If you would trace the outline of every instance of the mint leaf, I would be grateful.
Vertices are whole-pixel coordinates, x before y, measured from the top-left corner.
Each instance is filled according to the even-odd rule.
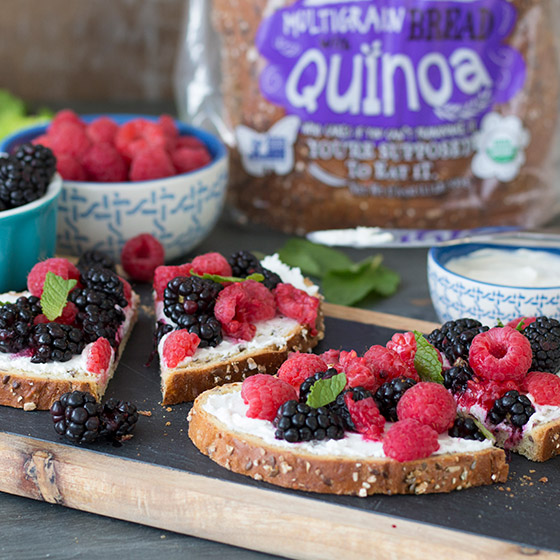
[[[191,276],[199,277],[205,279],[209,279],[214,281],[218,283],[231,282],[242,282],[248,280],[254,280],[258,282],[262,282],[264,280],[264,276],[259,273],[254,273],[244,278],[223,276],[212,274],[207,273],[199,274],[191,270],[190,272]]]
[[[350,268],[354,264],[353,261],[340,251],[318,244],[316,244],[304,239],[295,238],[289,240],[278,252],[280,260],[291,267],[299,267],[304,275],[312,276],[322,278],[329,270]]]
[[[317,408],[324,406],[334,401],[344,388],[347,380],[344,372],[329,378],[317,380],[312,386],[306,402],[310,407]]]
[[[50,271],[46,275],[40,302],[42,310],[49,321],[53,321],[60,316],[67,302],[68,294],[76,284],[78,280],[72,279],[66,280]]]
[[[396,292],[400,279],[398,274],[381,265],[382,255],[375,255],[344,269],[330,271],[325,274],[322,284],[322,291],[327,301],[342,305],[352,305],[360,301],[373,292],[386,298]]]
[[[414,366],[418,373],[422,381],[429,381],[443,384],[444,380],[442,374],[442,366],[440,361],[439,361],[437,352],[424,337],[419,331],[413,331],[416,339],[417,349],[414,359]]]
[[[485,438],[495,443],[496,439],[494,435],[489,431],[479,419],[473,416],[470,416],[473,421],[477,427],[479,431],[483,434]]]

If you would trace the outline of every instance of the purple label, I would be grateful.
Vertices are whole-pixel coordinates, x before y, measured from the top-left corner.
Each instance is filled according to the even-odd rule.
[[[505,102],[521,89],[525,80],[526,68],[520,53],[505,43],[516,22],[516,10],[508,0],[389,0],[333,2],[314,0],[300,0],[289,7],[278,10],[261,23],[255,45],[268,63],[260,78],[261,91],[268,100],[303,120],[325,124],[342,123],[348,125],[401,126],[435,125],[474,119],[478,122],[497,103]]]

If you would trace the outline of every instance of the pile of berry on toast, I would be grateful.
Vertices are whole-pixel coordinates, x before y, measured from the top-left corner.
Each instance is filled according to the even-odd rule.
[[[244,381],[208,391],[197,398],[190,414],[189,436],[201,452],[228,469],[281,486],[308,491],[354,495],[445,492],[507,480],[508,467],[501,447],[521,453],[532,460],[543,461],[558,453],[560,425],[560,378],[553,374],[560,368],[560,323],[552,318],[540,317],[490,329],[469,318],[448,323],[424,337],[419,332],[395,333],[386,346],[374,345],[361,356],[354,351],[330,350],[320,355],[292,353],[275,376],[256,375]]]
[[[173,404],[190,401],[207,389],[230,382],[240,381],[249,375],[259,373],[275,373],[290,351],[307,351],[313,348],[324,335],[321,301],[317,286],[304,279],[299,270],[288,267],[274,255],[260,261],[249,251],[240,251],[227,257],[217,253],[209,253],[195,257],[192,262],[177,266],[160,266],[154,272],[154,293],[156,320],[155,341],[159,355],[163,404]]]
[[[90,250],[82,256],[76,265],[64,258],[51,258],[36,264],[27,276],[27,292],[0,294],[0,404],[32,410],[45,410],[64,393],[76,390],[89,392],[97,399],[101,398],[113,374],[136,319],[139,299],[128,283],[115,272],[115,266],[104,254]]]

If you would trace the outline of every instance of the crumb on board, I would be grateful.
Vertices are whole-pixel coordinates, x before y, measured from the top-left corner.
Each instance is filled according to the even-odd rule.
[[[168,420],[165,424],[165,426],[170,426],[171,424],[170,420],[169,422]]]
[[[539,479],[539,482],[543,483],[547,483],[549,481],[548,477],[544,476]]]
[[[152,411],[140,410],[137,411],[139,415],[151,417],[152,415]]]
[[[168,412],[172,412],[173,409],[171,407],[167,407],[166,410]]]

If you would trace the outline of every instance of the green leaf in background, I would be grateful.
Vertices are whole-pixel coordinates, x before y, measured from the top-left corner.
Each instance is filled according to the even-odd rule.
[[[343,269],[351,267],[354,264],[353,261],[340,251],[299,238],[295,238],[289,240],[278,252],[281,261],[292,267],[299,267],[304,275],[318,277],[320,278],[330,270],[335,269]]]
[[[414,366],[418,373],[422,381],[429,381],[443,384],[444,380],[442,374],[442,365],[438,358],[438,354],[436,350],[425,338],[419,331],[413,331],[415,336],[417,347],[416,353],[414,359]]]
[[[326,405],[334,401],[344,388],[346,384],[347,380],[345,373],[343,372],[331,377],[317,380],[312,386],[306,401],[307,405],[313,408],[318,408]]]
[[[353,265],[347,269],[331,270],[325,274],[322,284],[322,291],[327,301],[342,305],[353,305],[373,293],[386,297],[395,293],[400,280],[399,276],[394,272],[381,265],[382,255],[375,255]]]
[[[22,128],[36,124],[42,123],[47,121],[53,116],[53,112],[47,109],[42,109],[35,115],[27,115],[25,103],[5,89],[0,89],[0,139]]]
[[[49,321],[53,321],[60,316],[67,302],[68,294],[76,284],[78,280],[72,279],[66,280],[50,271],[48,271],[46,275],[40,302],[43,313]]]

